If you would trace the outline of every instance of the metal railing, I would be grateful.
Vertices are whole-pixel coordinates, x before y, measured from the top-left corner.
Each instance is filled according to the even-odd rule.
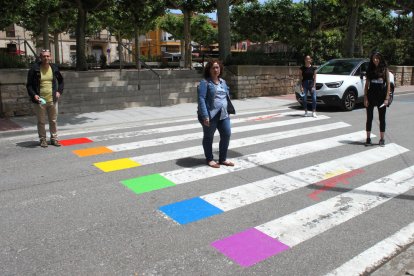
[[[127,50],[129,54],[132,54],[138,62],[148,69],[154,74],[158,77],[158,86],[159,98],[160,106],[162,106],[162,102],[161,85],[161,75],[156,72],[148,65],[133,52],[123,44],[120,44],[123,48]],[[137,68],[138,78],[138,90],[140,90],[140,69],[138,64]],[[122,69],[122,59],[120,59],[120,72]]]

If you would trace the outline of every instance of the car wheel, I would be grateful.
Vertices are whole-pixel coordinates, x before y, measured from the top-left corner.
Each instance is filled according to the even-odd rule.
[[[356,95],[355,91],[351,90],[347,90],[344,94],[342,100],[342,106],[343,110],[348,111],[349,111],[353,110],[356,104]]]

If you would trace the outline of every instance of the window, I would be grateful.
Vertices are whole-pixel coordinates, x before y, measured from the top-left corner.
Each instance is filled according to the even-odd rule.
[[[15,36],[15,31],[14,24],[13,24],[5,29],[6,33],[6,37],[15,37],[16,35]]]

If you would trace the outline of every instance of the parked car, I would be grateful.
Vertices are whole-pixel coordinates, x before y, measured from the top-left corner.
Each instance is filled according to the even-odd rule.
[[[364,98],[364,89],[366,77],[365,77],[369,62],[369,59],[353,58],[345,58],[343,59],[333,59],[320,66],[317,70],[316,82],[317,100],[317,105],[334,106],[342,107],[341,108],[346,111],[352,111],[358,103],[362,103]],[[296,99],[301,105],[303,99],[301,96],[300,83],[295,88]],[[392,94],[395,86],[394,76],[390,71],[389,75],[391,90]],[[311,97],[307,97],[309,104],[312,100]]]

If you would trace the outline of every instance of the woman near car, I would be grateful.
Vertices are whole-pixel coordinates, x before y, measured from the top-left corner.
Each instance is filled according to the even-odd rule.
[[[308,116],[307,103],[307,99],[308,91],[312,98],[312,116],[317,118],[316,111],[316,67],[312,66],[312,58],[308,55],[306,55],[304,61],[304,65],[300,67],[301,85],[301,90],[303,97],[303,105],[305,112],[304,117]]]
[[[227,154],[231,133],[230,114],[236,113],[230,100],[229,93],[229,89],[225,81],[220,77],[223,70],[223,66],[221,62],[216,60],[208,62],[204,69],[204,79],[200,81],[197,92],[198,92],[198,119],[202,126],[203,130],[203,138],[202,143],[207,165],[213,168],[218,168],[222,165],[227,166],[234,166],[233,162],[227,160]],[[220,135],[219,150],[219,157],[218,162],[214,161],[212,147],[215,131],[218,129]]]
[[[374,107],[377,107],[379,116],[380,126],[380,135],[379,146],[385,146],[385,142],[384,138],[386,123],[386,110],[389,103],[390,91],[390,87],[389,72],[385,61],[380,52],[375,52],[371,55],[366,74],[366,81],[364,91],[364,105],[366,108],[367,119],[366,120],[366,132],[367,136],[365,146],[373,145],[372,144],[370,136],[372,127],[373,113]]]

